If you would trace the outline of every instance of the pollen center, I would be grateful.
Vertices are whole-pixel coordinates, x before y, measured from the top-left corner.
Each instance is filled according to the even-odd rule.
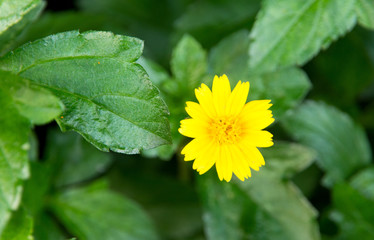
[[[219,118],[219,119],[212,121],[210,126],[210,130],[209,132],[212,138],[216,140],[219,144],[230,143],[235,143],[239,139],[241,134],[241,130],[236,121],[231,119]]]

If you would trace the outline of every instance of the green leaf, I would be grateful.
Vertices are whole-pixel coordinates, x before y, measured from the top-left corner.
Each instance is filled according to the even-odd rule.
[[[281,122],[290,135],[305,145],[315,149],[318,155],[317,162],[322,169],[326,171],[326,175],[324,179],[324,185],[331,186],[336,183],[341,182],[351,176],[354,172],[368,164],[371,159],[371,152],[368,140],[363,130],[359,125],[355,124],[349,116],[333,107],[320,102],[308,101],[299,107]]]
[[[226,35],[240,28],[250,28],[253,23],[256,14],[260,6],[259,1],[255,0],[235,0],[237,1],[224,0],[216,1],[206,0],[200,1],[193,1],[182,16],[176,21],[175,25],[178,30],[183,33],[189,33],[195,37],[206,46],[214,44]]]
[[[304,98],[311,86],[307,76],[301,69],[295,68],[289,68],[259,75],[254,75],[252,71],[248,68],[249,57],[247,53],[251,42],[248,38],[249,31],[245,30],[241,30],[231,35],[223,40],[211,50],[209,57],[209,69],[211,73],[220,75],[227,74],[233,88],[239,80],[244,81],[249,81],[251,85],[249,96],[249,100],[262,99],[271,99],[273,104],[271,109],[276,119],[280,118],[289,109],[298,105],[300,101]]]
[[[197,235],[202,229],[202,221],[201,217],[202,213],[198,197],[193,186],[172,178],[161,172],[141,171],[139,164],[140,160],[147,167],[156,162],[152,159],[126,159],[126,161],[117,161],[125,164],[121,170],[117,164],[110,175],[110,182],[113,189],[123,192],[125,195],[139,203],[147,212],[153,220],[162,239],[193,239],[192,237]],[[155,163],[163,163],[159,161]]]
[[[366,198],[348,184],[339,184],[334,187],[333,192],[333,200],[334,212],[331,213],[331,217],[339,226],[340,232],[338,238],[340,240],[352,240],[356,239],[369,240],[374,238],[374,212],[372,208],[374,201]]]
[[[31,217],[27,215],[26,211],[24,209],[20,208],[20,209],[13,213],[11,218],[6,227],[2,233],[0,237],[1,240],[29,240],[33,239],[32,237],[33,221]]]
[[[0,72],[0,104],[2,111],[0,118],[0,124],[1,128],[0,135],[0,201],[2,201],[1,205],[3,205],[10,209],[17,209],[22,191],[22,180],[28,178],[29,174],[28,161],[28,150],[30,149],[29,138],[31,124],[28,120],[22,117],[18,112],[12,100],[11,86],[10,81],[14,80],[11,74]]]
[[[195,39],[188,35],[184,35],[177,45],[173,50],[171,61],[171,70],[178,86],[178,91],[173,93],[176,95],[187,92],[191,95],[195,92],[192,91],[197,87],[198,87],[206,73],[207,65],[207,58],[206,53],[202,47]]]
[[[152,148],[170,142],[170,135],[167,117],[168,112],[165,104],[159,96],[159,92],[152,84],[143,68],[134,61],[140,57],[143,46],[142,42],[135,38],[117,35],[107,32],[91,32],[81,33],[75,31],[53,35],[23,46],[10,53],[0,60],[0,66],[51,90],[65,105],[66,109],[58,123],[63,131],[74,130],[78,132],[86,139],[101,150],[106,151],[111,150],[123,153],[137,153],[142,149]]]
[[[350,184],[350,185],[368,199],[374,201],[374,167],[372,166],[367,168],[366,168],[360,172],[351,179]]]
[[[370,0],[356,0],[355,8],[357,16],[358,22],[363,26],[370,29],[374,30],[374,2]]]
[[[356,24],[355,5],[355,0],[349,0],[344,1],[338,0],[308,0],[304,1],[294,0],[282,0],[275,2],[271,0],[265,0],[261,10],[258,15],[251,36],[253,43],[250,48],[250,66],[255,72],[271,71],[275,69],[295,65],[302,65],[315,55],[322,49],[327,48],[331,42],[347,32]]]
[[[44,7],[45,2],[41,0],[4,0],[0,2],[0,56],[8,50],[13,44],[12,40],[29,24],[36,19]]]
[[[98,151],[85,141],[77,134],[73,132],[62,133],[57,131],[50,131],[47,140],[48,143],[45,156],[46,156],[47,162],[54,169],[54,184],[59,187],[81,182],[92,178],[104,172],[108,168],[111,163],[110,155],[106,153]]]
[[[67,238],[57,224],[58,224],[54,218],[47,213],[46,212],[42,212],[42,213],[35,217],[34,224],[34,233],[33,233],[35,240],[62,240],[73,239],[71,238]]]
[[[314,153],[310,149],[296,144],[280,143],[276,143],[274,147],[262,152],[266,160],[266,165],[261,168],[259,172],[254,172],[252,177],[248,180],[244,182],[234,181],[230,183],[220,182],[214,174],[207,174],[198,178],[200,193],[204,209],[204,221],[208,239],[283,239],[287,240],[310,239],[320,239],[316,217],[316,212],[293,183],[288,180],[289,177],[309,166],[314,158]]]
[[[261,153],[266,161],[266,167],[264,167],[259,171],[265,171],[264,175],[267,174],[289,179],[295,175],[296,173],[300,172],[308,167],[312,164],[316,157],[316,153],[314,150],[299,144],[291,143],[276,141],[274,145],[270,148],[261,149]]]
[[[141,210],[137,204],[109,190],[101,183],[97,183],[86,187],[69,190],[56,197],[52,204],[52,207],[54,212],[70,232],[80,239],[100,240],[105,239],[109,240],[126,239],[137,239],[141,240],[146,239],[158,239],[153,226],[147,215]]]
[[[0,70],[0,75],[3,79],[3,88],[6,88],[9,93],[11,97],[10,101],[12,101],[15,107],[22,116],[28,119],[31,123],[36,124],[44,124],[49,122],[61,114],[64,108],[62,102],[49,91],[41,87],[34,84],[28,80],[22,78],[9,72],[4,72]]]

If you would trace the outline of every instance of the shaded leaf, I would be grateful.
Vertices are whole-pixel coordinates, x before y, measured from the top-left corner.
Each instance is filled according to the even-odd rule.
[[[34,218],[34,231],[33,235],[35,240],[64,240],[68,239],[59,227],[53,217],[49,216],[47,213],[43,212]]]
[[[8,50],[13,44],[12,40],[29,24],[36,19],[44,7],[45,3],[43,0],[5,0],[0,2],[0,56]]]
[[[281,122],[290,135],[302,143],[314,149],[318,153],[317,163],[326,171],[326,175],[324,179],[324,184],[330,186],[335,183],[341,182],[349,177],[356,171],[369,163],[371,159],[371,152],[368,140],[363,130],[359,125],[355,124],[349,116],[333,107],[320,102],[308,101],[299,107]]]
[[[358,22],[363,26],[373,30],[374,28],[374,2],[370,0],[356,0],[355,8],[357,16]]]
[[[280,118],[287,110],[296,106],[305,96],[311,86],[307,76],[301,69],[295,68],[289,68],[259,75],[254,75],[252,70],[248,68],[249,55],[247,54],[250,43],[248,36],[249,32],[246,30],[242,30],[231,35],[223,40],[211,50],[209,57],[209,71],[217,75],[227,74],[231,82],[233,88],[239,80],[244,81],[249,81],[251,85],[249,96],[249,100],[262,99],[271,99],[273,104],[272,110],[276,119]]]
[[[351,179],[350,184],[352,187],[358,191],[364,196],[372,201],[374,201],[374,167],[372,166],[367,168],[366,168],[357,174]]]
[[[339,225],[340,229],[339,235],[337,239],[342,240],[352,240],[356,239],[369,240],[374,238],[374,210],[370,207],[374,204],[373,200],[370,200],[366,198],[348,184],[339,184],[334,187],[333,192],[333,200],[334,212],[331,213],[331,218]]]
[[[246,28],[250,28],[254,20],[255,15],[260,7],[260,1],[256,0],[235,0],[237,1],[224,0],[216,1],[206,0],[200,1],[193,1],[182,16],[175,22],[175,27],[182,33],[189,33],[205,45],[203,46],[209,46],[215,43],[226,35],[236,30],[244,27]]]
[[[68,190],[56,197],[52,204],[53,211],[64,224],[69,231],[80,239],[100,240],[105,239],[109,240],[126,239],[137,239],[141,240],[146,239],[158,239],[153,226],[147,215],[141,210],[137,204],[109,190],[101,182],[86,187]]]
[[[110,155],[95,149],[80,136],[73,132],[62,133],[55,131],[51,131],[48,135],[48,143],[46,151],[46,156],[48,164],[54,169],[54,184],[59,187],[81,182],[92,178],[104,172],[108,168],[111,163]]]
[[[73,31],[50,36],[19,48],[0,60],[1,67],[11,71],[40,85],[49,89],[62,100],[66,108],[62,118],[57,121],[63,131],[74,130],[78,132],[86,139],[101,150],[106,151],[111,150],[124,153],[138,153],[140,149],[149,148],[168,143],[170,139],[168,122],[166,116],[168,112],[165,104],[159,96],[158,91],[150,82],[146,73],[140,65],[133,63],[141,54],[143,45],[141,41],[134,38],[112,34],[108,32],[91,32],[81,33]]]
[[[326,1],[324,0],[309,0],[305,1],[291,0],[283,0],[275,2],[271,0],[265,0],[258,16],[251,34],[252,43],[250,49],[250,67],[255,71],[260,72],[273,70],[277,68],[286,67],[294,65],[302,65],[315,55],[322,49],[326,48],[331,42],[351,29],[356,24],[355,5],[355,0],[349,0],[345,1],[337,0]]]

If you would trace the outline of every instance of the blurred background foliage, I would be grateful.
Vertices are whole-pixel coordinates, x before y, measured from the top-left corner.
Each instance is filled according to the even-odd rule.
[[[29,138],[30,151],[20,150],[19,154],[29,158],[30,172],[11,179],[8,167],[0,164],[0,183],[3,190],[11,185],[23,190],[21,199],[13,199],[16,193],[0,195],[0,220],[1,240],[24,239],[46,240],[71,239],[162,239],[198,240],[203,239],[309,240],[374,239],[374,173],[372,154],[374,139],[374,3],[370,0],[283,0],[279,1],[263,0],[159,0],[75,0],[66,1],[52,0],[45,2],[35,0],[22,10],[23,19],[6,34],[0,35],[1,55],[24,44],[56,33],[74,30],[103,30],[144,40],[144,54],[137,61],[146,71],[168,107],[172,144],[146,150],[136,155],[100,152],[76,132],[61,132],[55,122],[44,125],[60,113],[63,106],[54,95],[38,88],[25,88],[29,83],[5,72],[0,72],[2,77],[11,80],[2,82],[2,86],[9,85],[13,92],[0,91],[0,103],[4,114],[0,115],[1,139],[11,139],[14,134],[25,139]],[[187,117],[184,109],[185,101],[195,100],[194,89],[202,83],[210,84],[215,74],[227,74],[233,86],[239,80],[251,82],[250,99],[272,99],[275,122],[269,129],[275,137],[275,147],[261,150],[267,163],[246,182],[234,180],[229,183],[218,181],[214,168],[202,176],[193,172],[191,163],[182,161],[180,150],[188,141],[177,132],[180,120]],[[30,131],[31,124],[22,120],[7,100],[11,94],[19,112],[37,126]],[[48,102],[44,108],[56,111],[42,111],[27,104],[31,101]],[[10,121],[17,122],[18,128],[8,128]],[[14,203],[17,207],[6,207],[8,202]],[[12,3],[22,6],[20,0]],[[13,85],[16,80],[24,84]]]

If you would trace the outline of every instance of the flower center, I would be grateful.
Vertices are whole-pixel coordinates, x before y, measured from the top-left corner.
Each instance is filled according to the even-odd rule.
[[[241,133],[241,129],[240,128],[235,120],[223,118],[219,118],[219,119],[212,121],[210,127],[210,134],[216,141],[217,142],[221,144],[228,143],[236,143],[239,138]]]

